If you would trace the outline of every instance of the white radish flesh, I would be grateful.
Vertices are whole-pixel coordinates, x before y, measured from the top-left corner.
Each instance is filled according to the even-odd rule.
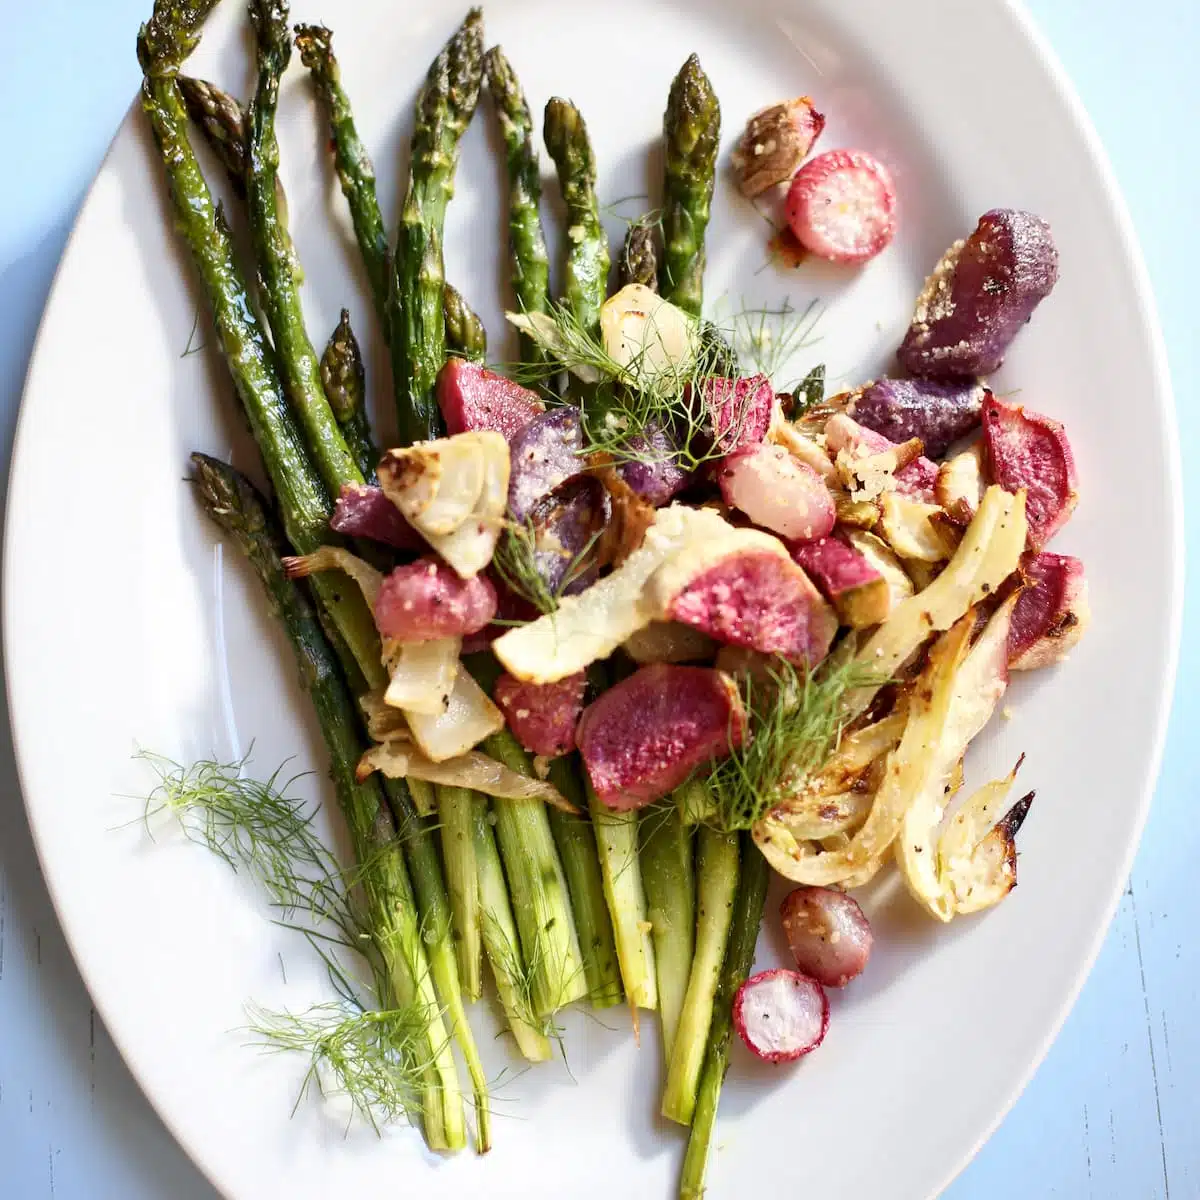
[[[829,1003],[821,983],[796,971],[777,969],[762,972],[747,979],[738,990],[733,1004],[733,1020],[740,1037],[753,1054],[767,1062],[778,1063],[793,1061],[812,1051],[821,1043],[829,1026]]]

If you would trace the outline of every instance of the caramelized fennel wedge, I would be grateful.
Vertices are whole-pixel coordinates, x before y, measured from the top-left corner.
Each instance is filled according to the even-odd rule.
[[[995,486],[988,489],[977,512],[949,563],[929,586],[896,606],[888,619],[863,646],[856,659],[860,666],[884,679],[892,677],[934,634],[949,628],[971,608],[992,593],[1017,568],[1026,538],[1025,499],[1023,491],[1012,495]],[[846,719],[851,720],[866,709],[879,688],[867,687],[848,694],[845,703]]]

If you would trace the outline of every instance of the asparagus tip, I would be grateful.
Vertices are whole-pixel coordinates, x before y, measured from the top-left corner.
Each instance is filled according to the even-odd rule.
[[[294,41],[304,66],[311,71],[332,69],[332,31],[323,25],[298,23],[293,27]]]

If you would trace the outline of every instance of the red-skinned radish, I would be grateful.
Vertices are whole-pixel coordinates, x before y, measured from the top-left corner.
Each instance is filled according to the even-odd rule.
[[[823,1041],[829,1025],[829,1002],[823,987],[814,979],[789,969],[776,969],[762,972],[747,979],[735,994],[732,1016],[735,1028],[747,1048],[759,1058],[770,1063],[791,1062],[811,1052]]]
[[[868,152],[838,149],[816,156],[799,169],[790,185],[786,205],[787,220],[793,234],[805,249],[816,256],[840,263],[861,264],[878,255],[891,242],[896,230],[896,195],[889,170]]]
[[[346,484],[342,487],[330,519],[330,528],[335,532],[354,537],[364,537],[403,550],[424,550],[428,545],[377,485]]]
[[[838,618],[805,573],[774,537],[747,529],[725,543],[714,542],[681,554],[658,572],[650,584],[656,601],[668,618],[698,628],[716,640],[814,666],[825,658],[837,630]]]
[[[464,580],[451,568],[436,558],[423,558],[413,563],[396,568],[384,579],[375,602],[376,623],[382,636],[406,642],[418,642],[473,634],[484,628],[496,614],[497,594],[491,583],[483,574]]]
[[[869,628],[882,622],[890,612],[893,601],[888,581],[860,552],[836,537],[825,537],[792,547],[793,558],[815,583],[833,606],[842,622],[853,628]]]
[[[781,445],[761,443],[755,446],[742,448],[725,458],[716,473],[723,497],[728,504],[740,510],[757,525],[790,541],[810,541],[824,537],[832,530],[836,520],[836,509],[832,495],[820,475],[811,467],[797,460]]]
[[[1044,552],[1024,556],[1019,571],[1025,584],[1014,608],[1007,646],[1009,668],[1013,670],[1036,669],[1062,661],[1083,636],[1090,621],[1090,609],[1083,563],[1075,557]]]
[[[469,361],[451,356],[439,374],[437,382],[437,398],[449,435],[478,430],[495,430],[509,440],[545,407],[537,394],[502,375]]]
[[[585,672],[580,672],[553,683],[540,685],[523,682],[507,673],[502,674],[495,685],[493,698],[504,715],[509,728],[520,743],[533,754],[553,758],[575,749],[575,732],[583,707],[586,679]]]
[[[871,927],[857,902],[844,892],[818,886],[803,886],[789,893],[780,906],[783,927],[797,969],[827,987],[842,987],[862,973],[867,964],[873,943]]]
[[[1077,476],[1073,453],[1062,424],[1052,419],[989,395],[982,409],[986,463],[990,481],[998,484],[1010,493],[1025,489],[1029,547],[1035,551],[1041,550],[1070,517],[1078,502]]]
[[[601,695],[584,711],[575,735],[589,778],[599,800],[612,809],[625,810],[642,807],[667,794],[682,783],[702,763],[725,757],[740,744],[745,732],[745,714],[735,682],[722,673],[709,668],[656,664],[642,668]]]
[[[776,401],[774,390],[766,375],[759,375],[734,379],[711,376],[700,383],[704,408],[708,413],[715,445],[720,452],[729,454],[742,447],[760,444],[767,435]]]

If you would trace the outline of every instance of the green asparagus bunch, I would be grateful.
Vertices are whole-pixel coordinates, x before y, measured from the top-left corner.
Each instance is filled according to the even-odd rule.
[[[584,813],[588,802],[582,782],[583,768],[577,757],[562,757],[553,760],[549,769],[549,779],[579,811],[578,815],[550,807],[547,813],[567,881],[574,916],[589,999],[594,1008],[605,1008],[619,1004],[623,997],[620,970],[613,929],[606,902],[596,837],[591,822]]]
[[[176,79],[180,64],[194,45],[206,5],[173,5],[161,0],[138,43],[144,73],[143,108],[149,118],[169,184],[178,227],[192,255],[211,308],[218,339],[273,484],[288,540],[299,553],[311,553],[328,538],[329,498],[288,407],[275,366],[275,358],[254,315],[229,234],[215,206],[186,135],[186,111]],[[329,621],[369,687],[385,683],[375,623],[360,594],[327,576],[316,576],[312,584]],[[461,1099],[453,1057],[438,1007],[431,1010],[428,1041],[436,1078],[423,1108],[427,1139],[439,1148],[459,1148],[465,1141]],[[446,986],[443,996],[476,1083],[481,1147],[488,1142],[486,1086],[456,987]],[[444,889],[434,847],[425,839],[406,838],[405,847],[417,878],[418,901]],[[425,960],[416,974],[421,982],[441,974],[441,983],[452,984],[453,957],[447,913],[442,932],[434,920],[433,965]],[[402,809],[408,793],[391,788],[388,799]],[[327,401],[328,425],[340,436]]]
[[[410,882],[396,831],[376,781],[357,782],[355,768],[364,749],[355,707],[334,656],[302,591],[286,577],[281,560],[283,537],[273,528],[264,504],[249,483],[230,468],[203,454],[192,456],[198,495],[210,517],[237,542],[263,584],[271,609],[284,626],[293,647],[303,683],[313,701],[330,759],[336,794],[348,826],[367,907],[369,931],[392,985],[395,1006],[420,1003],[428,1022],[429,1067],[425,1072],[423,1112],[426,1136],[433,1148],[453,1148],[455,1137],[440,1090],[444,1082],[434,1068],[437,1048],[432,1039],[445,1037],[427,965]]]
[[[711,84],[694,53],[689,57],[673,81],[664,118],[665,157],[663,226],[664,256],[659,273],[661,295],[689,313],[699,317],[702,303],[705,256],[704,241],[710,214],[720,133],[720,107]]]
[[[532,116],[517,76],[498,45],[485,55],[485,73],[506,148],[509,183],[509,229],[510,271],[518,308],[524,312],[546,312],[549,306],[549,262],[539,210],[540,170],[534,145]],[[594,1007],[607,1007],[620,1002],[622,994],[614,936],[606,905],[595,836],[588,819],[553,810],[546,813],[567,883],[574,915],[587,992]],[[551,778],[560,791],[582,811],[584,798],[579,762],[560,758],[551,765]],[[545,362],[545,355],[532,338],[521,337],[521,361],[532,365]]]
[[[519,899],[515,916],[525,960],[531,974],[534,1011],[543,1017],[586,995],[587,985],[576,928],[570,907],[565,876],[551,832],[545,803],[535,800],[496,800],[493,804],[497,840],[513,892]],[[529,755],[506,728],[485,740],[484,751],[514,771],[533,778],[534,772]]]

